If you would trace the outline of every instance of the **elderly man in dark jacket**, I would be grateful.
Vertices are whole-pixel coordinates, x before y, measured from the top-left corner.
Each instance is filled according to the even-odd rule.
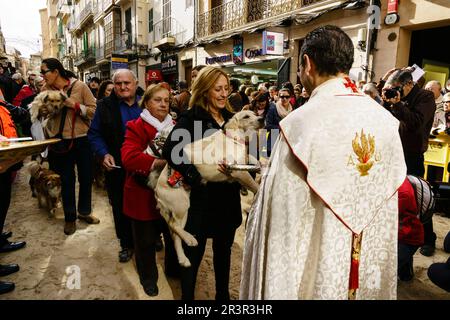
[[[429,134],[433,123],[436,106],[434,96],[432,92],[419,88],[413,81],[410,70],[398,70],[392,74],[384,86],[382,94],[384,105],[400,122],[400,126],[399,131],[402,142],[407,169],[407,174],[419,176],[423,176],[425,171],[424,166],[424,154],[428,147]],[[423,255],[430,256],[434,254],[436,236],[433,230],[432,220],[424,225],[424,231],[425,235],[424,244],[420,251]]]
[[[133,241],[130,220],[123,213],[123,192],[125,181],[125,171],[122,167],[120,150],[124,141],[125,131],[125,126],[128,121],[138,118],[142,110],[138,104],[139,99],[136,95],[137,83],[136,76],[129,70],[119,69],[112,77],[114,84],[114,89],[110,96],[98,101],[96,111],[88,133],[88,138],[92,148],[97,158],[102,161],[106,170],[105,177],[107,190],[110,203],[112,207],[115,226],[117,236],[120,241],[121,249],[119,253],[119,262],[126,262],[131,259],[133,252]]]

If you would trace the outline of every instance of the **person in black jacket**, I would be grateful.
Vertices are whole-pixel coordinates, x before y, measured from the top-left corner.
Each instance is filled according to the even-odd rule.
[[[124,140],[126,123],[130,120],[137,119],[142,111],[141,107],[138,104],[139,98],[136,94],[137,84],[137,79],[133,72],[127,69],[118,69],[112,77],[114,88],[110,96],[97,101],[97,108],[92,122],[88,132],[88,138],[95,155],[102,163],[106,170],[105,175],[105,183],[110,203],[112,208],[117,238],[120,240],[121,249],[119,253],[119,262],[126,262],[130,260],[133,254],[133,240],[131,227],[131,223],[128,217],[123,214],[123,192],[125,181],[125,171],[122,167],[120,150]]]
[[[399,132],[403,147],[404,155],[407,167],[407,174],[423,177],[425,172],[424,163],[424,154],[428,147],[428,141],[434,118],[436,107],[434,96],[432,92],[419,88],[417,84],[414,84],[410,69],[394,71],[384,86],[382,91],[383,105],[388,110],[400,121],[400,125]],[[424,224],[424,244],[420,251],[423,255],[428,256],[434,255],[436,235],[433,231],[432,219],[430,222]]]
[[[210,134],[217,130],[223,130],[225,123],[234,115],[227,99],[230,90],[230,86],[227,74],[221,70],[213,67],[205,67],[199,73],[193,87],[189,110],[181,115],[163,147],[163,156],[168,162],[171,167],[180,172],[184,179],[184,183],[191,187],[190,200],[190,206],[185,230],[194,235],[198,242],[198,246],[192,247],[184,246],[185,253],[191,262],[192,266],[187,268],[181,267],[181,274],[182,300],[193,300],[198,269],[202,260],[207,239],[212,238],[213,244],[216,296],[216,300],[229,300],[229,279],[231,255],[231,247],[234,241],[235,232],[242,222],[240,198],[240,184],[224,182],[220,183],[206,182],[201,176],[194,165],[189,163],[184,157],[181,146],[202,138],[206,130]],[[179,134],[190,132],[190,136],[179,141]]]

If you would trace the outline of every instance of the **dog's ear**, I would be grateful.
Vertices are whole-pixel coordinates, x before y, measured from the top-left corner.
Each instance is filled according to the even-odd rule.
[[[47,103],[48,99],[48,94],[49,93],[45,94],[45,96],[43,100],[44,103]]]
[[[64,94],[60,92],[61,100],[64,102],[67,98]]]

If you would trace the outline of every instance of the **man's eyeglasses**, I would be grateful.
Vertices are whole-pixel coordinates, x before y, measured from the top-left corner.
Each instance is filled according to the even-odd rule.
[[[289,96],[280,96],[280,99],[288,99],[291,97]]]
[[[41,75],[45,75],[47,73],[53,71],[49,69],[47,70],[41,70],[40,73]]]

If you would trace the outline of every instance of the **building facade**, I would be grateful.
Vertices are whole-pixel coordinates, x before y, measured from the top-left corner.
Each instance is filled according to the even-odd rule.
[[[210,0],[199,0],[197,8],[196,40],[201,46],[198,51],[196,64],[208,64],[223,67],[233,76],[247,82],[257,82],[277,80],[278,84],[288,80],[295,84],[299,81],[296,74],[298,67],[298,57],[302,42],[308,32],[319,26],[328,24],[340,26],[352,39],[355,49],[354,63],[349,76],[354,80],[378,80],[388,69],[416,64],[426,69],[429,78],[438,76],[441,81],[448,79],[448,68],[450,64],[450,56],[439,48],[439,44],[450,32],[450,7],[441,1],[403,0],[338,1],[322,0],[234,0],[230,1]],[[268,32],[272,39],[279,39],[280,50],[275,54],[267,52]],[[280,42],[284,42],[282,52]]]
[[[57,3],[57,23],[58,56],[68,68],[77,71],[82,79],[96,76],[102,79],[110,78],[115,69],[123,67],[129,68],[137,74],[141,86],[163,80],[175,87],[179,80],[189,80],[192,67],[201,64],[224,68],[229,74],[245,83],[275,82],[279,84],[285,81],[298,82],[297,74],[301,44],[307,33],[317,27],[328,24],[337,25],[347,32],[354,44],[355,50],[354,62],[350,74],[353,80],[377,80],[388,70],[394,67],[416,64],[427,69],[430,77],[438,73],[439,79],[448,79],[449,57],[439,44],[450,32],[450,8],[441,1],[391,0],[212,0],[48,0],[50,5]],[[43,31],[44,57],[51,55],[52,8],[42,10]]]
[[[443,85],[449,79],[450,67],[450,55],[444,47],[450,33],[450,1],[395,0],[389,2],[383,0],[381,9],[382,15],[381,22],[382,26],[378,33],[377,51],[374,56],[373,69],[377,80],[390,68],[417,65],[426,71],[425,76],[426,81],[437,80]],[[393,11],[397,19],[386,17],[389,11]]]
[[[58,0],[47,0],[47,7],[39,10],[41,20],[42,42],[43,46],[42,53],[43,58],[54,57],[58,57],[57,18],[57,6]]]
[[[146,77],[147,84],[156,81],[165,81],[175,88],[179,80],[187,80],[188,84],[190,83],[190,74],[195,61],[196,48],[192,46],[194,38],[195,2],[187,0],[183,1],[155,0],[149,10],[149,42],[151,45],[150,57],[147,61],[146,73]]]

